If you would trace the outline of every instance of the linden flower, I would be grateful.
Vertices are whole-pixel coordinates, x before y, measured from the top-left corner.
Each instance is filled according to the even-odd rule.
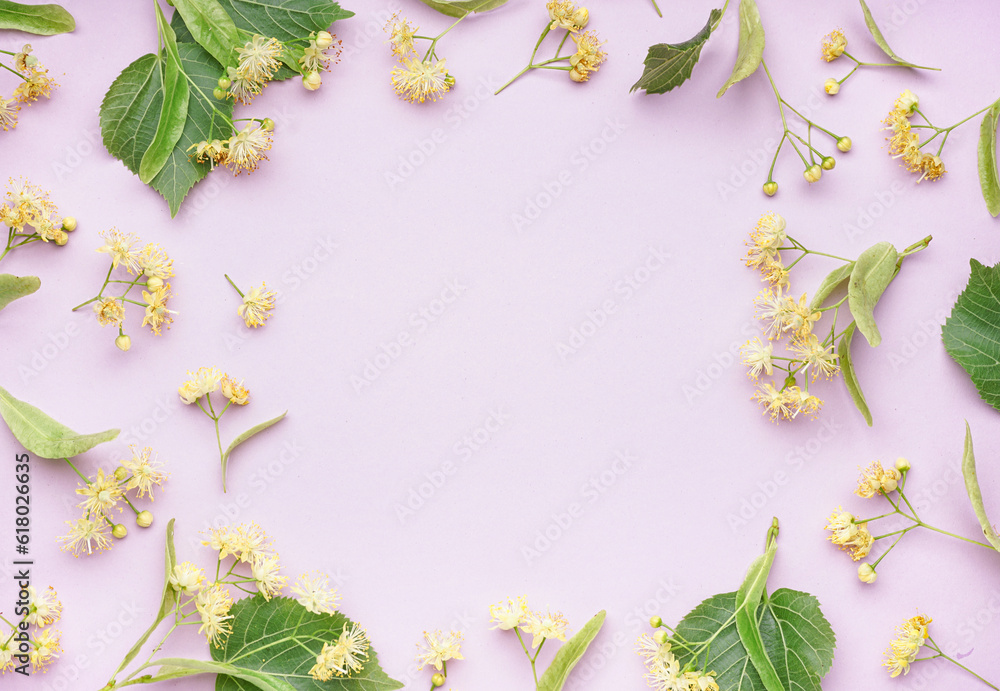
[[[829,379],[838,373],[839,368],[836,363],[838,356],[833,350],[833,345],[823,346],[815,335],[810,333],[803,338],[794,338],[789,349],[811,372],[813,382],[821,373]]]
[[[589,21],[589,11],[585,8],[578,8],[575,3],[570,0],[554,0],[547,3],[547,8],[551,21],[550,30],[562,28],[574,33],[582,30]]]
[[[389,43],[391,47],[392,53],[402,60],[403,59],[415,54],[414,37],[419,28],[412,25],[406,18],[400,19],[398,12],[390,17],[384,28],[389,35]]]
[[[236,528],[233,540],[233,553],[241,563],[258,563],[273,552],[273,546],[266,534],[256,523],[242,524]]]
[[[93,304],[93,309],[96,314],[99,324],[103,326],[112,325],[119,327],[123,324],[125,314],[123,304],[118,300],[114,298],[106,298]]]
[[[145,246],[139,254],[137,258],[137,264],[142,273],[148,278],[158,278],[162,280],[175,276],[172,265],[172,261],[161,246],[155,243],[150,243]]]
[[[828,62],[840,57],[844,52],[847,46],[847,40],[842,29],[837,29],[832,32],[823,38],[822,53],[822,58]]]
[[[237,71],[240,76],[250,81],[261,83],[269,81],[280,65],[278,60],[283,50],[282,44],[276,38],[266,38],[260,35],[255,35],[243,47],[238,53]]]
[[[52,88],[59,86],[55,81],[48,76],[48,71],[40,63],[28,68],[24,75],[24,79],[14,90],[14,99],[20,102],[28,104],[37,101],[39,97],[50,98]]]
[[[236,553],[236,533],[227,527],[210,529],[209,534],[209,540],[202,541],[202,545],[208,546],[213,550],[219,552],[219,560],[225,559],[228,555]]]
[[[423,62],[417,58],[401,58],[401,65],[394,68],[391,72],[391,80],[395,91],[399,98],[413,102],[423,103],[428,99],[435,101],[442,97],[455,83],[454,78],[447,73],[444,59],[435,62],[429,61]]]
[[[55,658],[57,658],[62,650],[60,643],[61,636],[61,632],[56,632],[51,629],[46,629],[37,634],[31,641],[32,649],[29,653],[29,659],[33,667],[33,671],[37,671],[41,670]]]
[[[562,641],[566,641],[566,630],[568,623],[561,613],[549,611],[545,613],[529,611],[526,615],[525,621],[520,627],[522,631],[533,636],[531,648],[536,648],[545,639],[554,638]]]
[[[223,374],[218,368],[203,367],[193,374],[189,370],[188,374],[191,378],[179,388],[180,397],[184,403],[190,405],[203,396],[219,389]]]
[[[118,501],[122,499],[124,491],[114,474],[105,475],[103,469],[99,469],[95,480],[84,487],[76,489],[76,493],[85,497],[79,506],[84,509],[88,516],[92,515],[99,519],[105,516],[110,516],[111,510],[117,507]]]
[[[320,653],[316,659],[316,663],[309,671],[310,676],[320,681],[328,681],[335,676],[343,676],[360,671],[367,658],[367,652],[370,645],[366,632],[355,623],[350,629],[346,624],[336,643],[325,643]]]
[[[227,76],[231,83],[227,96],[233,99],[237,103],[248,105],[252,102],[253,98],[261,92],[263,87],[261,83],[249,79],[232,67],[227,67]],[[223,163],[224,161],[217,160],[216,162]]]
[[[130,274],[139,273],[138,254],[135,249],[135,245],[138,241],[138,237],[129,233],[123,233],[116,228],[111,228],[110,230],[101,232],[100,236],[105,240],[105,244],[96,250],[96,252],[109,254],[112,261],[112,268],[116,268],[120,265],[125,267]]]
[[[264,557],[252,565],[251,570],[252,577],[257,583],[258,592],[267,600],[278,594],[287,583],[287,577],[278,574],[280,567],[276,553]]]
[[[247,405],[249,401],[249,392],[247,388],[242,385],[242,379],[239,383],[225,374],[221,382],[221,391],[224,397],[231,401],[232,404],[239,405]]]
[[[459,632],[453,631],[444,636],[440,631],[430,632],[424,631],[425,643],[417,645],[420,650],[416,660],[421,663],[420,669],[428,665],[432,665],[440,672],[445,662],[452,659],[464,659],[461,653],[460,648],[463,635]]]
[[[333,57],[325,53],[323,49],[319,47],[314,39],[310,39],[309,44],[304,50],[303,55],[297,60],[304,73],[308,73],[318,71],[329,70],[329,65]]]
[[[141,498],[147,495],[153,500],[152,487],[161,485],[167,475],[160,470],[163,464],[156,461],[151,447],[146,447],[140,452],[136,452],[135,447],[129,446],[132,453],[131,458],[122,460],[121,464],[131,475],[125,487],[126,491],[137,489],[136,497]]]
[[[291,590],[300,604],[308,611],[316,614],[325,613],[331,614],[336,612],[341,600],[339,593],[333,588],[329,588],[329,581],[326,575],[318,573],[311,577],[307,574],[301,575]]]
[[[228,154],[228,139],[225,143],[218,139],[214,139],[210,143],[207,139],[190,146],[187,150],[195,149],[194,159],[200,163],[209,162],[212,170],[216,164],[224,164]]]
[[[24,44],[21,51],[15,55],[14,59],[15,69],[20,72],[24,73],[32,66],[38,62],[36,57],[30,55],[33,51],[31,44]]]
[[[169,584],[173,589],[181,592],[190,593],[196,592],[203,587],[205,580],[205,571],[190,562],[184,562],[175,565],[169,577]]]
[[[229,621],[232,617],[229,612],[233,603],[228,591],[222,584],[216,584],[210,587],[202,589],[198,594],[194,604],[201,618],[202,623],[198,631],[205,635],[208,642],[212,643],[216,648],[220,647],[224,639],[233,630]]]
[[[784,393],[789,407],[792,412],[788,419],[793,419],[801,413],[815,419],[823,403],[822,400],[797,386],[792,386],[785,389]]]
[[[71,526],[70,531],[67,535],[59,537],[59,541],[65,543],[61,549],[65,551],[72,551],[76,558],[85,551],[88,555],[108,549],[112,546],[112,542],[107,538],[110,527],[104,519],[92,520],[85,517],[66,523]]]
[[[897,490],[898,482],[902,477],[902,473],[894,467],[886,469],[882,466],[881,462],[876,460],[871,463],[867,468],[862,469],[855,495],[864,498],[871,498],[879,494],[884,494]]]
[[[590,72],[599,70],[600,65],[607,59],[607,54],[599,48],[605,43],[599,41],[595,32],[590,31],[571,35],[577,46],[577,51],[570,58],[571,65],[570,78],[576,82],[583,82],[589,80]]]
[[[524,623],[528,610],[525,597],[519,596],[516,600],[509,598],[504,602],[493,605],[489,608],[491,618],[491,622],[496,622],[492,629],[509,630],[513,629]]]
[[[237,309],[238,315],[243,318],[247,326],[255,328],[264,325],[274,307],[276,292],[266,289],[266,282],[258,288],[252,287],[243,297],[243,302]]]
[[[757,381],[761,372],[765,372],[769,376],[773,374],[772,356],[773,350],[773,345],[769,342],[765,345],[757,336],[745,343],[741,351],[742,364],[750,368],[748,372],[748,377],[754,381]]]
[[[832,534],[827,538],[842,550],[851,552],[852,560],[857,562],[867,556],[874,542],[874,538],[869,531],[866,523],[857,523],[852,515],[839,508],[831,514],[825,529],[830,530]]]
[[[760,320],[769,322],[765,329],[765,335],[769,341],[779,337],[783,331],[787,330],[795,314],[796,305],[792,299],[781,294],[780,288],[775,292],[770,290],[763,291],[756,297],[754,302],[758,312],[756,316]]]
[[[772,383],[767,382],[760,385],[757,391],[751,396],[751,400],[755,400],[763,406],[763,413],[770,414],[771,419],[776,422],[781,418],[790,419],[791,415],[791,410],[789,407],[788,400],[784,392],[775,388]]]
[[[928,625],[932,620],[920,614],[906,621],[897,629],[898,635],[891,643],[885,654],[886,657],[882,664],[889,670],[891,678],[908,672],[910,664],[916,660],[919,651],[929,636]]]
[[[644,660],[647,665],[667,663],[675,657],[671,650],[671,642],[667,639],[661,644],[657,642],[654,638],[647,633],[639,635],[636,644],[636,651]]]
[[[907,89],[903,91],[894,103],[894,109],[902,112],[908,117],[914,113],[917,109],[919,104],[919,99],[914,93]]]
[[[5,132],[15,128],[17,124],[18,114],[20,110],[20,106],[15,99],[5,99],[0,96],[0,126]]]
[[[762,280],[768,283],[775,289],[782,290],[786,290],[790,288],[790,274],[789,269],[784,266],[781,260],[780,254],[775,253],[773,257],[765,259],[760,268],[762,273]]]
[[[28,624],[42,628],[58,621],[62,613],[62,604],[57,598],[56,592],[51,586],[40,594],[34,586],[29,585],[27,589],[28,593],[28,611],[25,620]]]
[[[257,169],[259,161],[268,159],[264,152],[270,150],[272,146],[271,131],[262,127],[259,123],[252,122],[228,141],[229,153],[224,163],[236,175],[245,170],[251,172]]]
[[[5,639],[0,639],[0,675],[14,669],[13,656],[15,651],[12,648],[12,644],[16,646],[16,643]]]

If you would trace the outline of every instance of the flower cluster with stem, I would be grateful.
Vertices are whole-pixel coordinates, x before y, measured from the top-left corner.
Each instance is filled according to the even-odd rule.
[[[568,622],[561,613],[548,610],[529,610],[525,596],[519,596],[490,606],[490,621],[495,624],[491,628],[514,632],[531,666],[536,688],[538,684],[538,672],[536,666],[539,655],[544,644],[548,640],[553,639],[566,642]],[[532,636],[530,644],[525,642],[523,633]]]
[[[868,518],[859,518],[839,508],[831,514],[826,528],[830,533],[828,539],[843,550],[850,552],[854,561],[866,559],[877,540],[891,540],[891,544],[872,562],[863,562],[858,569],[858,578],[865,583],[874,583],[877,578],[877,567],[909,531],[921,528],[951,537],[958,540],[996,551],[992,545],[955,534],[928,524],[920,517],[913,504],[906,496],[905,485],[911,465],[906,458],[898,458],[892,467],[885,468],[879,460],[862,469],[855,495],[867,499],[883,497],[893,510]],[[868,526],[873,521],[891,519],[894,524],[887,532],[874,536]],[[896,528],[900,520],[905,524],[900,528]]]
[[[244,294],[228,275],[224,275],[225,278],[242,299],[242,303],[237,309],[237,313],[244,321],[247,327],[257,328],[264,325],[275,305],[276,292],[267,289],[265,282],[258,288],[253,286]]]
[[[821,53],[823,60],[830,62],[843,56],[854,63],[853,68],[842,79],[828,78],[824,84],[824,90],[829,95],[836,95],[844,83],[859,69],[864,67],[908,68],[939,71],[939,68],[928,67],[902,62],[889,62],[885,63],[865,62],[859,60],[846,51],[848,41],[842,29],[837,29],[823,37]]]
[[[77,220],[72,217],[60,217],[56,204],[51,201],[48,192],[24,179],[16,180],[10,177],[3,200],[0,204],[0,221],[9,228],[6,245],[0,256],[0,261],[13,250],[38,241],[64,246],[68,243],[68,234],[77,228]]]
[[[61,632],[50,628],[61,619],[63,607],[55,591],[51,586],[41,591],[30,584],[21,591],[17,612],[22,614],[19,619],[12,621],[0,614],[0,620],[6,629],[0,628],[0,677],[10,671],[28,675],[27,667],[29,663],[33,672],[46,671],[48,665],[58,658],[61,651]]]
[[[7,131],[15,128],[17,124],[21,105],[30,105],[41,97],[50,98],[52,90],[59,85],[48,74],[47,70],[32,53],[32,46],[26,43],[18,53],[0,49],[0,55],[10,56],[12,66],[4,63],[0,58],[0,68],[15,75],[19,81],[10,98],[0,97],[0,129]]]
[[[406,18],[401,18],[398,12],[391,16],[383,28],[389,37],[387,42],[398,64],[390,71],[390,80],[399,99],[415,103],[434,102],[443,97],[455,84],[455,78],[447,71],[446,60],[437,55],[437,43],[475,10],[469,10],[436,36],[418,35],[419,27],[415,26]],[[421,59],[417,47],[418,40],[430,42]]]
[[[130,456],[122,460],[113,472],[106,473],[100,468],[93,478],[84,475],[68,457],[64,459],[69,466],[85,483],[75,491],[84,498],[78,506],[84,511],[82,517],[74,521],[68,521],[69,532],[58,539],[64,543],[62,549],[73,553],[75,557],[97,553],[111,548],[115,539],[124,539],[127,534],[127,527],[118,521],[115,512],[122,513],[124,504],[135,516],[136,525],[146,529],[152,524],[153,516],[149,510],[141,509],[136,506],[139,500],[147,497],[153,502],[153,486],[159,487],[168,478],[151,447],[145,447],[140,451],[130,445]]]
[[[445,635],[440,631],[429,632],[425,631],[423,635],[425,640],[417,645],[419,652],[417,658],[421,670],[427,666],[433,666],[436,671],[432,676],[430,690],[443,686],[447,677],[447,661],[452,660],[463,660],[464,658],[461,652],[461,645],[463,638],[463,633],[456,631],[451,631]]]
[[[713,671],[704,671],[712,643],[723,629],[734,622],[736,617],[735,612],[726,623],[708,639],[702,642],[688,641],[674,629],[665,624],[660,616],[653,616],[650,620],[650,625],[656,630],[653,635],[646,633],[640,635],[636,644],[636,652],[642,657],[647,670],[646,679],[649,686],[655,689],[669,689],[673,691],[720,691]],[[691,657],[683,667],[679,662],[675,650]]]
[[[526,66],[517,74],[494,93],[498,94],[531,69],[541,69],[566,71],[571,80],[579,83],[588,81],[592,72],[596,72],[608,56],[602,48],[604,44],[593,31],[583,31],[589,21],[589,11],[585,8],[577,6],[572,0],[551,0],[546,5],[550,19],[544,27]],[[553,32],[562,33],[553,57],[536,62],[536,56],[543,42]],[[568,39],[572,41],[576,50],[572,54],[560,55]]]
[[[173,263],[163,248],[154,242],[139,248],[140,239],[135,235],[113,228],[100,234],[106,243],[95,251],[109,255],[111,263],[103,283],[96,296],[74,307],[73,312],[91,304],[99,323],[103,326],[116,326],[119,334],[114,343],[121,351],[129,351],[132,342],[124,329],[126,303],[144,308],[144,316],[140,326],[149,326],[153,334],[160,335],[164,324],[168,328],[176,312],[167,308],[167,301],[172,297],[171,284],[164,281],[174,276]],[[118,269],[123,269],[135,278],[111,278]],[[142,301],[128,296],[138,287],[141,291]],[[105,295],[105,291],[116,287],[122,289],[118,295]]]
[[[923,615],[918,615],[906,620],[897,630],[897,638],[892,641],[885,653],[883,663],[892,678],[907,674],[912,663],[938,659],[946,660],[967,672],[993,689],[998,689],[998,687],[945,653],[929,634],[929,625],[933,620]],[[932,654],[922,657],[918,657],[924,649]]]

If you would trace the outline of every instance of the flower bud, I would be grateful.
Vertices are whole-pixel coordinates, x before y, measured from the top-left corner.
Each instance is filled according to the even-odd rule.
[[[319,31],[317,34],[315,39],[316,47],[322,50],[330,47],[333,43],[334,38],[328,31]]]
[[[578,8],[572,15],[572,22],[581,28],[581,29],[585,27],[589,20],[589,11],[585,8]]]
[[[77,220],[73,216],[68,216],[63,219],[62,224],[62,230],[68,232],[74,231],[77,227]]]
[[[127,528],[122,524],[115,524],[112,529],[112,534],[115,538],[120,539],[126,537],[127,533]]]
[[[900,110],[902,110],[909,114],[913,113],[918,107],[919,100],[917,96],[909,90],[905,90],[897,99],[895,103],[895,107]]]
[[[275,122],[270,118],[264,118],[261,124],[261,128],[267,131],[273,131],[275,127]]]
[[[668,639],[668,632],[662,629],[658,629],[654,634],[653,638],[659,645],[663,645]]]
[[[862,563],[858,569],[858,577],[862,582],[870,584],[875,582],[877,578],[877,574],[873,566],[867,563]]]
[[[38,60],[36,56],[32,55],[28,55],[25,59],[25,63],[27,67],[32,67],[38,64]]]
[[[837,140],[837,148],[842,152],[847,152],[851,150],[852,146],[852,140],[848,137],[844,136]]]
[[[660,628],[662,625],[662,618],[659,616],[652,616],[649,621],[650,626],[653,628]]]
[[[148,290],[153,291],[159,290],[163,285],[163,280],[156,276],[152,276],[147,279],[146,286]]]
[[[217,100],[221,101],[226,99],[228,91],[217,86],[213,91],[213,95]]]
[[[444,685],[446,679],[444,675],[440,673],[436,673],[432,676],[431,681],[432,687],[436,688]]]
[[[840,83],[834,78],[828,78],[824,84],[824,88],[825,92],[829,95],[835,95],[839,92],[840,88]]]
[[[147,510],[144,510],[137,515],[136,521],[137,525],[144,528],[148,528],[152,524],[153,520],[153,516],[151,512]]]
[[[819,164],[814,164],[804,171],[804,178],[810,183],[814,183],[820,180],[822,175],[822,169]]]
[[[130,337],[125,334],[120,334],[115,340],[115,344],[121,351],[126,352],[130,349],[131,345]]]
[[[836,164],[836,160],[832,156],[824,157],[821,163],[821,167],[825,170],[832,170]]]
[[[777,193],[778,189],[778,183],[772,180],[767,182],[763,186],[763,190],[765,194],[769,196],[773,196]]]
[[[587,75],[583,73],[576,71],[578,70],[574,67],[569,73],[570,78],[575,82],[580,83],[587,81]]]
[[[908,471],[911,467],[910,463],[905,457],[900,457],[896,459],[894,467],[901,472]]]
[[[220,77],[217,83],[218,88],[222,89],[227,90],[231,87],[232,83],[230,79],[226,77]]]
[[[314,70],[307,75],[302,76],[302,83],[305,89],[312,91],[319,89],[322,83],[320,72]]]
[[[68,242],[68,234],[62,231],[57,230],[54,235],[54,241],[56,245],[61,246],[65,246]]]
[[[114,476],[118,482],[122,482],[128,477],[129,473],[127,469],[123,466],[119,466],[114,472]]]

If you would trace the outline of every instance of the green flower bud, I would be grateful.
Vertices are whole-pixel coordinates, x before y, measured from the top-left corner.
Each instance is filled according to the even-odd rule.
[[[220,77],[217,83],[218,88],[222,89],[227,90],[231,87],[232,83],[230,79],[226,77]]]
[[[662,629],[658,629],[654,634],[653,638],[659,645],[663,645],[668,639],[668,632]]]
[[[112,534],[116,539],[123,539],[127,534],[127,529],[124,525],[120,524],[113,525]]]
[[[824,89],[827,94],[832,96],[837,94],[840,89],[840,85],[838,81],[834,78],[828,78],[824,84]]]
[[[767,182],[763,185],[763,189],[764,193],[768,196],[773,196],[777,193],[778,189],[778,183],[772,180]]]
[[[77,220],[73,216],[68,216],[63,219],[62,226],[62,230],[67,232],[71,232],[77,228]]]
[[[315,42],[318,49],[324,50],[333,44],[333,37],[328,31],[319,31],[316,35]]]
[[[314,70],[306,75],[303,75],[302,79],[302,83],[305,89],[312,91],[318,90],[322,83],[320,72]]]
[[[432,677],[431,681],[432,687],[436,688],[444,685],[446,679],[444,675],[440,673],[435,673]]]
[[[275,122],[270,118],[264,118],[261,124],[262,129],[269,131],[273,131],[275,127]]]
[[[877,574],[873,566],[867,563],[862,563],[858,569],[858,577],[862,582],[870,584],[875,582],[877,578]]]
[[[848,137],[845,136],[840,138],[837,143],[837,148],[842,152],[847,152],[851,150],[852,146],[852,140]]]
[[[649,621],[651,627],[656,628],[660,628],[662,625],[662,618],[659,616],[652,616]]]
[[[125,334],[120,334],[115,340],[115,344],[121,351],[126,352],[130,349],[131,344],[130,337]]]
[[[213,91],[213,95],[216,99],[221,101],[226,99],[227,95],[227,90],[219,87],[216,87]]]
[[[906,458],[900,457],[895,460],[895,467],[898,471],[903,472],[908,471],[911,467],[910,462]]]
[[[147,279],[146,286],[148,290],[153,291],[159,290],[163,285],[163,280],[156,276],[152,276]]]
[[[137,515],[136,522],[140,527],[147,528],[152,524],[153,520],[153,516],[151,512],[147,510],[144,510]]]
[[[120,466],[115,470],[114,475],[118,482],[122,482],[128,477],[129,473],[127,469],[123,466]]]
[[[832,170],[836,164],[836,160],[832,156],[828,156],[823,158],[821,166],[824,170]]]
[[[814,164],[804,171],[804,178],[810,183],[814,183],[820,180],[822,176],[822,169],[819,164]]]

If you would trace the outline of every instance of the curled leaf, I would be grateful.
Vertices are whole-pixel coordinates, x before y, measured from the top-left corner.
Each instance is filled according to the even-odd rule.
[[[142,182],[149,184],[164,167],[183,132],[188,115],[189,87],[183,72],[174,32],[167,23],[158,4],[156,4],[157,20],[160,38],[164,48],[162,56],[162,81],[163,95],[159,119],[152,141],[144,153],[140,162],[138,174]]]
[[[986,513],[982,495],[978,480],[972,442],[971,432],[968,422],[966,422],[966,431],[963,454],[962,470],[968,495],[985,537],[996,550],[1000,551],[1000,536],[989,520]]]
[[[740,30],[737,58],[731,75],[716,96],[722,97],[732,85],[752,75],[761,63],[765,46],[765,34],[758,9],[754,0],[740,0],[739,10]]]
[[[810,304],[810,310],[815,311],[821,308],[826,299],[844,283],[849,279],[856,262],[849,262],[830,272],[823,280],[817,289]]]
[[[561,691],[567,680],[572,670],[585,654],[590,644],[598,634],[603,625],[607,613],[603,610],[589,620],[587,624],[560,647],[551,663],[539,681],[537,691]]]
[[[41,283],[39,278],[34,276],[20,277],[9,274],[0,274],[0,311],[12,302],[35,292],[40,288]]]
[[[859,0],[863,11],[866,25],[876,43],[888,57],[902,66],[939,71],[939,68],[924,67],[916,65],[901,58],[890,48],[881,31],[877,25],[871,12],[864,0]]]
[[[851,347],[854,334],[856,330],[856,323],[852,323],[843,334],[838,344],[838,360],[843,376],[843,380],[848,391],[856,406],[863,416],[868,426],[873,426],[873,419],[865,398],[858,381],[851,357]]]
[[[864,251],[857,260],[851,274],[848,286],[848,300],[850,309],[858,329],[866,338],[873,348],[881,343],[881,335],[874,318],[874,309],[885,290],[897,273],[899,255],[893,245],[887,242],[880,242]]]
[[[102,443],[115,439],[121,430],[113,429],[91,434],[80,434],[56,421],[34,406],[15,398],[4,389],[0,387],[0,413],[16,439],[29,451],[40,457],[52,459],[74,457]]]
[[[1000,118],[1000,101],[996,101],[985,114],[981,125],[978,149],[978,168],[982,194],[990,214],[994,217],[1000,216],[1000,175],[998,171],[996,154],[998,118]]]
[[[244,432],[234,439],[224,453],[221,460],[222,464],[223,487],[226,492],[226,483],[228,463],[231,454],[238,446],[254,436],[281,421],[286,416],[287,410],[280,415],[272,419],[259,424]]]
[[[441,13],[451,17],[463,17],[470,13],[480,13],[490,11],[505,4],[510,0],[421,0],[423,3]]]

